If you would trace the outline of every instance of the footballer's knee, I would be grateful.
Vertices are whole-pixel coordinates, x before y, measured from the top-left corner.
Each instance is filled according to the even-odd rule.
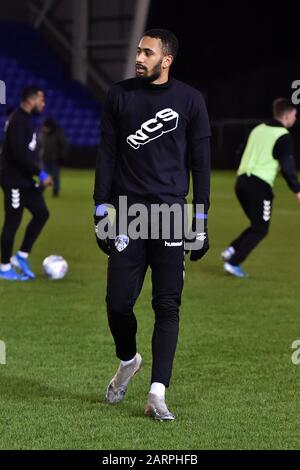
[[[252,231],[261,239],[262,239],[266,237],[269,231],[269,224],[258,224],[254,226],[253,225]]]
[[[50,216],[48,209],[47,210],[46,208],[41,211],[40,211],[35,215],[35,219],[39,221],[40,223],[44,225],[48,220]]]
[[[180,298],[155,298],[157,299],[153,299],[152,304],[153,309],[157,318],[165,318],[172,319],[176,321],[178,321],[179,317],[179,312]]]
[[[2,233],[2,237],[7,235],[8,234],[14,234],[17,230],[20,224],[21,220],[22,219],[14,219],[10,220],[6,220],[4,225]]]
[[[115,296],[116,297],[108,300],[107,301],[107,313],[109,318],[114,318],[128,316],[132,315],[133,311],[132,313],[133,306],[127,302],[126,301],[122,301]]]

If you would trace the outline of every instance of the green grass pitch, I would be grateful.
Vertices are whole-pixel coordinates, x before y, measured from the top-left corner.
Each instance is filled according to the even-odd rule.
[[[63,189],[61,198],[53,199],[48,191],[47,198],[52,215],[32,254],[32,265],[38,274],[37,281],[20,284],[0,282],[0,339],[7,344],[7,365],[0,365],[0,449],[165,449],[294,449],[299,447],[299,387],[300,367],[291,362],[291,343],[300,337],[299,313],[300,245],[300,207],[282,179],[276,181],[274,211],[270,234],[243,266],[250,276],[246,281],[224,276],[219,256],[221,251],[247,223],[233,193],[234,173],[213,173],[210,219],[211,250],[203,260],[197,263],[187,262],[187,271],[181,312],[181,328],[172,381],[167,397],[168,406],[179,418],[173,422],[155,422],[142,415],[148,391],[151,360],[150,344],[153,322],[149,274],[136,307],[139,326],[138,347],[144,358],[144,365],[140,374],[132,380],[125,401],[113,407],[102,402],[105,389],[118,364],[107,324],[105,310],[106,260],[95,244],[92,220],[93,171],[64,171],[62,177]],[[49,281],[42,276],[41,260],[49,254],[61,254],[68,260],[70,269],[67,277],[61,281]],[[3,216],[1,196],[1,221]],[[21,229],[17,239],[20,243]]]

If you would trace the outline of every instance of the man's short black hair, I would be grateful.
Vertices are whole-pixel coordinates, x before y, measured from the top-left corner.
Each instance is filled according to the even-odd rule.
[[[165,55],[172,55],[174,60],[175,60],[178,52],[179,44],[177,37],[170,31],[166,29],[162,29],[156,28],[158,29],[150,29],[146,31],[145,30],[144,36],[148,36],[153,38],[157,38],[161,40],[163,53]]]
[[[21,101],[24,102],[33,97],[36,96],[41,89],[34,85],[28,85],[22,90],[21,97]]]
[[[280,118],[284,114],[293,110],[297,108],[290,99],[286,98],[278,98],[273,101],[273,115],[275,118],[278,117]]]

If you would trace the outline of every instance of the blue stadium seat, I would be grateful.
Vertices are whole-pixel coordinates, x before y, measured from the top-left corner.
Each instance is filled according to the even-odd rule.
[[[8,89],[7,98],[7,107],[14,107],[18,105],[22,88],[30,83],[34,83],[44,89],[46,96],[46,104],[45,115],[35,122],[41,123],[46,115],[52,115],[65,130],[71,144],[81,146],[94,146],[98,144],[99,130],[99,122],[101,115],[101,108],[88,91],[79,83],[68,78],[64,73],[64,66],[48,46],[42,36],[27,23],[0,22],[0,79],[4,80]],[[3,137],[4,113],[4,106],[0,112],[0,142]]]

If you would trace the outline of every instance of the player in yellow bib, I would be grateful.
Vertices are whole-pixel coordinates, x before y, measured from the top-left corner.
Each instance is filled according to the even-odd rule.
[[[250,221],[250,226],[239,235],[221,254],[224,264],[225,272],[237,277],[246,277],[247,275],[240,265],[258,244],[268,233],[272,212],[273,188],[276,177],[280,169],[290,189],[295,193],[300,204],[300,184],[297,176],[292,139],[288,130],[296,121],[297,109],[289,99],[279,98],[273,102],[273,118],[271,122],[258,125],[251,132],[244,150],[237,174],[238,176],[235,189],[236,194],[243,209]]]

